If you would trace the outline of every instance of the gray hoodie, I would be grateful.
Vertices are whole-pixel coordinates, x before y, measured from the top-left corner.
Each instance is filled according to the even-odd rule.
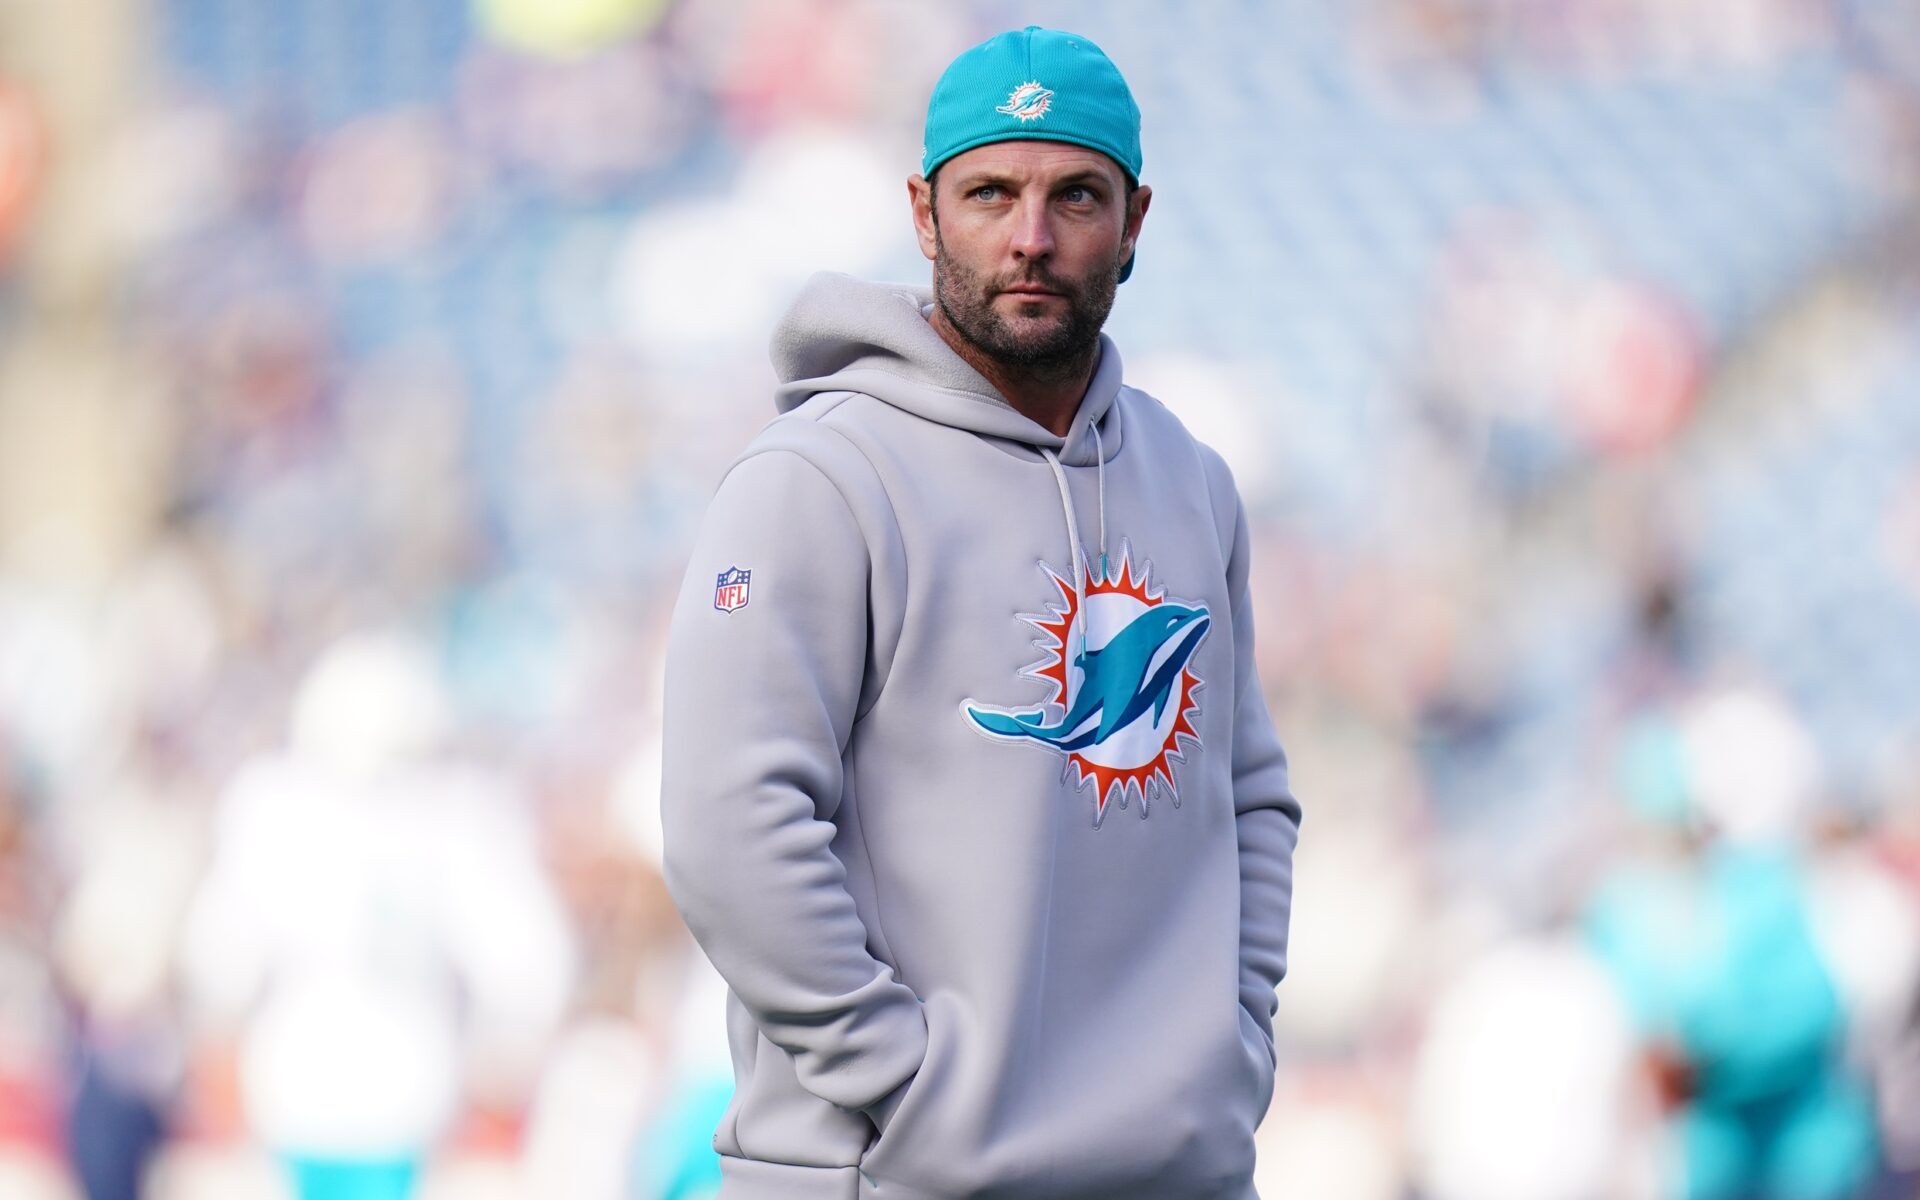
[[[773,336],[779,412],[727,470],[705,516],[674,613],[667,651],[662,808],[666,882],[693,934],[729,986],[728,1023],[737,1089],[716,1133],[726,1200],[1252,1199],[1253,1133],[1270,1102],[1276,1065],[1271,1020],[1286,962],[1292,867],[1301,814],[1254,668],[1246,513],[1226,464],[1151,396],[1122,384],[1119,352],[1103,334],[1096,372],[1064,438],[1014,410],[928,323],[929,291],[823,273],[810,281]]]

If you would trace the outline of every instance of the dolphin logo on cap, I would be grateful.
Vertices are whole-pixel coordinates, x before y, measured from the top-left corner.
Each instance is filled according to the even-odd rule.
[[[995,111],[1013,116],[1023,122],[1039,118],[1049,110],[1053,93],[1037,81],[1029,81],[1018,86],[1009,96],[1005,104],[996,107]]]

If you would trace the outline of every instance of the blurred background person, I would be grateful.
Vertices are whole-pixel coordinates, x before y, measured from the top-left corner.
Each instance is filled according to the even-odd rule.
[[[1786,711],[1764,691],[1730,688],[1698,697],[1665,726],[1650,717],[1629,749],[1659,760],[1642,764],[1628,794],[1649,826],[1644,853],[1626,853],[1598,884],[1585,915],[1587,933],[1618,981],[1669,1122],[1657,1130],[1667,1144],[1665,1193],[1696,1197],[1848,1197],[1863,1194],[1878,1160],[1870,1093],[1848,1055],[1849,1018],[1831,958],[1816,937],[1806,858],[1797,838],[1819,776],[1810,743]],[[1896,924],[1874,930],[1886,953],[1911,959],[1912,926]]]
[[[433,666],[421,646],[396,635],[355,634],[328,648],[300,686],[287,749],[242,765],[221,803],[207,872],[190,914],[182,956],[204,1016],[237,1024],[240,1083],[253,1132],[287,1165],[301,1200],[406,1200],[435,1144],[450,1131],[470,1090],[483,1098],[525,1090],[568,999],[573,969],[571,935],[538,855],[539,841],[512,794],[482,771],[436,759],[447,721]]]
[[[180,927],[201,860],[192,798],[179,795],[163,731],[146,730],[129,756],[131,769],[108,786],[76,847],[71,882],[54,927],[54,959],[68,1015],[66,1145],[87,1200],[139,1200],[147,1171],[174,1126],[176,1102],[184,1081],[187,1050],[173,968]]]

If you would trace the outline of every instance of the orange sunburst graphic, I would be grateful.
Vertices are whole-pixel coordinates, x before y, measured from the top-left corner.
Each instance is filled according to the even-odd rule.
[[[1039,565],[1060,598],[1042,613],[1017,615],[1043,635],[1033,642],[1043,657],[1020,672],[1024,676],[1045,681],[1052,686],[1038,713],[963,704],[977,731],[1003,739],[1033,738],[1064,754],[1077,789],[1094,783],[1094,825],[1098,828],[1112,799],[1127,808],[1130,796],[1139,797],[1141,817],[1147,817],[1150,789],[1162,790],[1177,807],[1180,799],[1171,764],[1185,759],[1182,737],[1198,745],[1201,739],[1193,720],[1199,710],[1193,695],[1203,682],[1192,668],[1192,656],[1211,621],[1206,606],[1173,600],[1151,582],[1151,562],[1144,564],[1136,575],[1130,548],[1124,541],[1118,562],[1097,575],[1089,568],[1083,589],[1090,619],[1084,620],[1072,581],[1042,561]],[[1089,742],[1084,730],[1095,718],[1089,713],[1077,728],[1078,736],[1047,737],[1046,719],[1065,721],[1068,714],[1082,711],[1078,689],[1089,686],[1080,658],[1083,631],[1090,653],[1119,643],[1121,630],[1163,606],[1171,606],[1164,621],[1169,633],[1129,681],[1135,693],[1152,678],[1165,688],[1164,707],[1147,707],[1104,738]],[[1177,655],[1177,674],[1164,675]]]

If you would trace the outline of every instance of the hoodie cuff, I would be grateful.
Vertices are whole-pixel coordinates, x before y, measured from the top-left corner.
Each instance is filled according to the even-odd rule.
[[[848,1106],[867,1116],[877,1129],[883,1131],[901,1102],[906,1092],[923,1067],[929,1051],[930,1041],[925,1016],[925,1001],[916,996],[910,1006],[902,1004],[901,1009],[912,1009],[907,1019],[911,1023],[909,1033],[901,1041],[902,1051],[897,1054],[890,1048],[883,1058],[897,1061],[898,1065],[889,1074],[895,1081],[887,1090],[865,1103]]]

